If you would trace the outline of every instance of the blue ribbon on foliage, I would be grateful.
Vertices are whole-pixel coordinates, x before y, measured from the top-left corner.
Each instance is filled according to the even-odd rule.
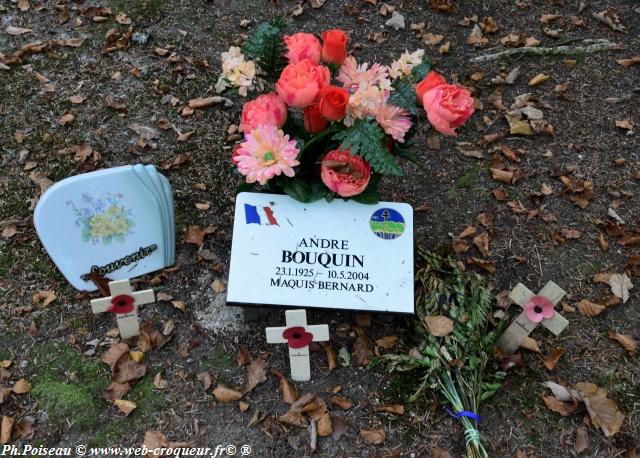
[[[482,422],[481,421],[481,417],[477,414],[473,412],[464,410],[460,411],[456,413],[452,412],[449,408],[445,408],[446,411],[453,417],[459,419],[462,417],[467,417],[472,419],[478,423]]]

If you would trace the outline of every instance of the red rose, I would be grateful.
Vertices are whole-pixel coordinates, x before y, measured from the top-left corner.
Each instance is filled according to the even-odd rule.
[[[327,121],[322,115],[320,110],[320,106],[317,102],[316,104],[310,105],[303,109],[304,119],[304,126],[306,131],[314,134],[319,132],[323,130],[327,125]]]
[[[344,31],[339,29],[334,29],[328,30],[321,34],[323,42],[321,53],[323,61],[339,66],[344,62],[347,54],[347,37]]]
[[[321,99],[319,108],[322,115],[325,118],[330,121],[339,121],[344,117],[349,99],[349,92],[345,89],[334,86],[329,86],[324,88],[321,94]]]
[[[418,102],[422,105],[424,95],[427,91],[437,86],[442,84],[446,84],[446,79],[436,72],[431,70],[426,77],[416,85],[415,90]]]

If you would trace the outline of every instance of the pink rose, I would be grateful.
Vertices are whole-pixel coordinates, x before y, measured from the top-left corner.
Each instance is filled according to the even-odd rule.
[[[284,124],[287,118],[287,109],[282,99],[274,91],[266,94],[261,95],[256,99],[245,103],[242,110],[241,125],[242,132],[249,133],[260,125],[272,125],[279,128]]]
[[[284,41],[287,47],[287,52],[284,56],[288,59],[289,63],[297,63],[304,59],[309,59],[317,64],[320,62],[322,48],[318,39],[313,34],[305,33],[297,33],[291,36],[285,35],[284,37]]]
[[[441,84],[425,92],[422,101],[429,121],[436,130],[446,135],[456,136],[455,128],[463,124],[474,112],[474,100],[466,89],[456,85],[446,84]]]
[[[282,72],[279,79],[276,84],[276,91],[288,106],[303,108],[313,103],[319,96],[320,92],[325,86],[329,85],[330,75],[329,68],[315,63],[309,59],[304,59],[299,62],[287,65]]]
[[[327,153],[322,160],[321,165],[321,178],[324,184],[332,191],[343,197],[348,197],[357,195],[363,192],[369,183],[371,174],[371,166],[358,155],[351,155],[348,149],[344,151],[340,149],[336,149]]]

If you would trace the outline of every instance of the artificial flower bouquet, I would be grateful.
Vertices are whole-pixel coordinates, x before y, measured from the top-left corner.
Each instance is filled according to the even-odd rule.
[[[390,65],[359,63],[348,52],[348,38],[344,31],[337,29],[322,32],[321,39],[310,33],[285,34],[283,21],[261,24],[241,49],[235,46],[222,55],[222,73],[216,86],[219,92],[235,89],[243,96],[258,88],[270,87],[274,88],[243,104],[240,127],[245,139],[234,148],[232,158],[238,172],[246,178],[241,190],[250,190],[259,184],[268,192],[283,192],[302,202],[310,202],[324,198],[330,201],[337,196],[365,203],[376,203],[379,198],[377,187],[382,175],[403,175],[398,158],[418,162],[418,157],[411,149],[411,139],[422,108],[432,126],[444,135],[456,135],[455,129],[463,124],[474,112],[474,102],[469,92],[460,86],[448,84],[442,76],[431,70],[431,65],[421,49],[412,53],[406,52]]]

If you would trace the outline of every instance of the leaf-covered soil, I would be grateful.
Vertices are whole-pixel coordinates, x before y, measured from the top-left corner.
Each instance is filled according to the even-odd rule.
[[[189,99],[214,95],[220,53],[241,42],[257,23],[279,16],[286,17],[290,31],[320,32],[337,26],[349,31],[357,60],[389,63],[406,49],[425,48],[441,74],[472,89],[481,106],[456,139],[437,136],[424,121],[415,146],[425,170],[406,164],[406,179],[383,181],[383,200],[408,202],[415,208],[415,243],[427,248],[451,243],[470,224],[489,235],[489,252],[484,255],[466,238],[470,250],[459,255],[469,270],[481,269],[498,293],[523,282],[535,291],[552,279],[567,291],[562,311],[571,324],[558,338],[539,328],[534,334],[542,353],[522,351],[522,365],[511,370],[503,388],[483,406],[481,429],[492,456],[574,456],[577,428],[586,429],[589,443],[581,456],[632,456],[640,433],[638,360],[607,336],[610,329],[639,339],[638,287],[626,303],[612,305],[595,317],[586,317],[575,308],[581,300],[602,301],[610,294],[608,286],[591,281],[598,272],[623,272],[630,257],[638,254],[638,242],[624,245],[608,209],[614,209],[630,235],[640,222],[640,151],[637,133],[616,125],[616,121],[638,122],[638,66],[624,67],[615,61],[639,54],[640,10],[637,1],[613,2],[625,31],[616,31],[591,16],[612,4],[588,0],[583,10],[576,1],[459,1],[450,15],[428,7],[426,1],[387,2],[405,17],[407,29],[395,31],[384,25],[391,13],[381,16],[382,2],[329,0],[319,8],[287,1],[193,1],[21,2],[0,3],[0,52],[7,56],[31,41],[52,42],[50,46],[0,70],[0,130],[2,162],[0,181],[0,359],[12,362],[0,378],[4,388],[25,377],[34,387],[26,394],[9,394],[0,407],[3,417],[35,417],[34,438],[21,440],[14,432],[11,442],[50,445],[140,445],[147,430],[159,430],[171,441],[192,442],[200,446],[250,444],[254,456],[305,456],[311,454],[308,429],[273,422],[288,410],[272,369],[288,374],[286,349],[264,343],[264,326],[282,323],[281,311],[263,311],[256,323],[224,330],[214,318],[225,296],[210,284],[226,279],[231,240],[233,198],[237,184],[229,159],[243,98],[232,96],[232,108],[215,105],[183,118],[179,111]],[[172,336],[166,346],[145,353],[146,374],[126,397],[138,406],[128,417],[101,397],[112,376],[100,357],[113,342],[113,318],[92,315],[87,296],[72,289],[54,267],[36,237],[31,214],[42,187],[80,172],[132,163],[148,163],[161,167],[172,183],[176,204],[177,260],[172,270],[138,279],[137,288],[152,286],[165,293],[164,300],[142,308],[141,316]],[[355,336],[364,333],[370,344],[385,336],[398,336],[401,343],[387,351],[406,351],[412,346],[410,324],[401,318],[365,317],[347,313],[311,312],[310,322],[330,323],[334,353],[347,349],[351,360],[330,372],[324,348],[312,350],[312,382],[294,384],[300,393],[311,392],[327,400],[337,430],[340,416],[348,426],[341,438],[319,437],[316,454],[323,456],[431,456],[447,450],[455,457],[463,453],[463,436],[459,426],[429,394],[408,403],[417,382],[412,374],[388,374],[384,368],[360,369],[364,343]],[[541,383],[549,380],[571,385],[588,380],[606,389],[626,416],[621,432],[611,439],[590,424],[584,409],[565,418],[545,408]],[[568,57],[523,57],[475,65],[468,61],[477,55],[509,49],[499,41],[511,33],[540,40],[542,46],[588,38],[604,38],[620,44],[620,50]],[[267,380],[244,397],[249,409],[242,413],[237,402],[219,403],[211,393],[218,382],[235,389],[244,383],[246,369],[238,366],[235,358],[241,348],[266,359]],[[529,136],[511,135],[495,90],[508,109],[518,95],[529,92],[555,133]],[[473,16],[494,18],[498,31],[484,34],[489,43],[478,49],[466,43],[474,24],[462,26],[457,23]],[[133,31],[147,33],[151,41],[120,49],[108,37],[124,32],[130,17]],[[184,242],[183,231],[194,225],[207,229],[202,246]],[[127,125],[133,122],[160,130],[160,138],[143,141]],[[387,436],[381,445],[371,445],[359,431],[383,428]],[[520,67],[515,84],[495,85],[491,80]],[[542,362],[557,347],[566,352],[551,371]],[[495,180],[490,168],[516,173],[515,184]],[[380,404],[404,404],[403,416],[376,411]],[[493,274],[467,262],[472,256],[495,264]],[[593,196],[580,208],[585,192],[578,186],[586,180],[593,182]],[[328,401],[333,396],[347,397],[353,405],[344,410]],[[214,384],[206,391],[196,375],[210,372]],[[444,38],[431,47],[420,40],[427,32]],[[54,291],[57,298],[45,306],[46,296],[33,301],[38,291]],[[527,85],[539,73],[550,77],[540,85]],[[465,149],[483,160],[463,155],[457,142],[469,142]],[[159,390],[154,382],[158,372],[169,385]],[[560,177],[572,177],[574,190],[567,191]],[[546,13],[560,16],[546,25],[539,20]],[[482,145],[484,135],[501,134],[496,141]],[[638,263],[628,272],[637,284]],[[449,41],[449,52],[441,55],[438,49]],[[233,323],[241,324],[241,314],[231,313]],[[194,131],[185,142],[178,135]],[[512,304],[507,319],[519,311]],[[10,27],[32,29],[20,34]]]

